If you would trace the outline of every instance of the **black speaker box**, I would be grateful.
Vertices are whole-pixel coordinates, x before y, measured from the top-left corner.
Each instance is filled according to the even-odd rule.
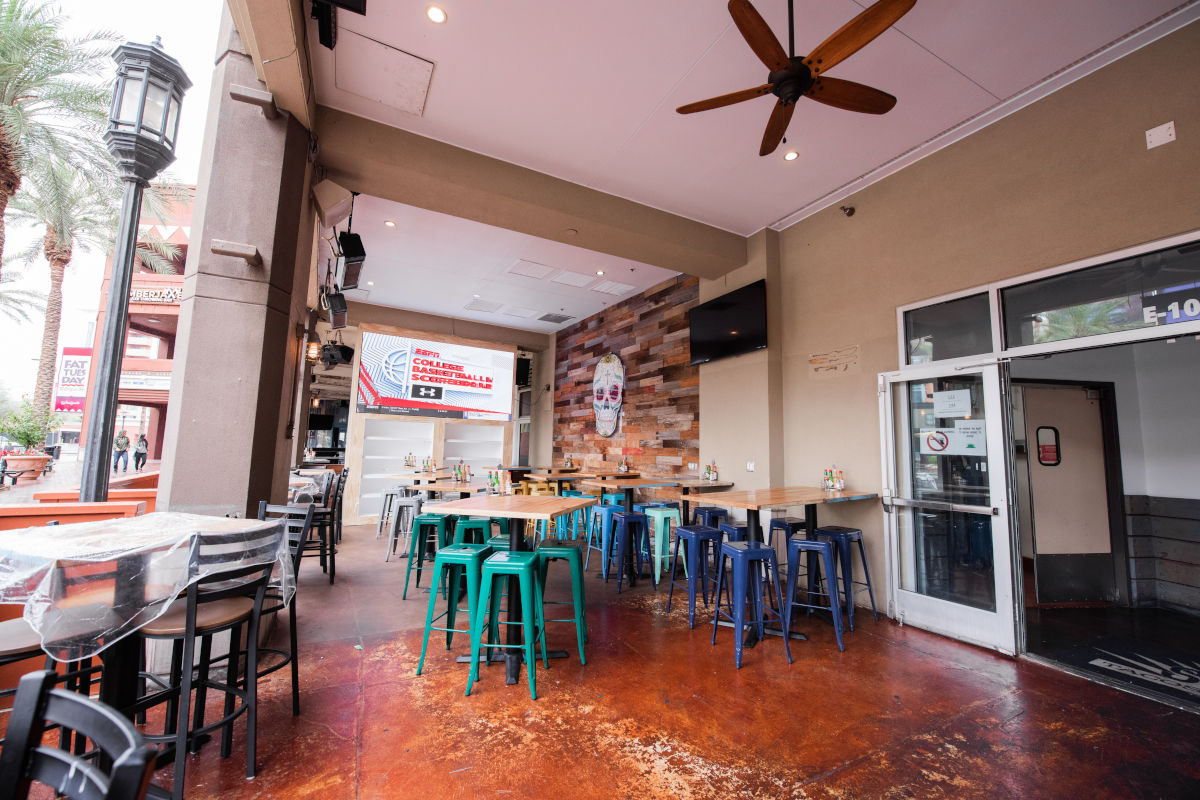
[[[518,387],[530,387],[532,379],[532,360],[524,357],[518,357],[516,363],[516,371],[515,382]]]

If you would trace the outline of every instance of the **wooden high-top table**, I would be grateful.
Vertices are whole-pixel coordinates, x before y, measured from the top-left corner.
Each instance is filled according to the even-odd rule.
[[[529,480],[554,484],[556,495],[562,495],[563,484],[576,480],[589,479],[597,477],[594,473],[587,472],[550,470],[529,473],[525,478]]]
[[[489,487],[487,483],[480,481],[457,481],[450,479],[442,479],[415,487],[422,492],[430,492],[447,493],[458,492],[461,500],[473,494],[482,493],[488,491]]]
[[[735,485],[732,481],[715,481],[696,478],[679,478],[678,488],[667,488],[655,493],[655,497],[681,502],[681,524],[687,525],[691,523],[689,502],[694,501],[699,504],[702,500],[693,496],[699,493],[722,491],[730,489]]]
[[[574,497],[482,494],[470,498],[423,507],[421,512],[500,518],[508,519],[510,551],[527,550],[523,527],[524,520],[546,520],[548,525],[555,517],[588,507],[597,501],[591,497]],[[523,657],[519,649],[507,648],[501,657],[506,660],[506,682],[511,685],[517,683]],[[518,578],[510,575],[508,587],[508,618],[510,622],[520,622],[521,616]],[[520,645],[521,625],[507,625],[509,645]],[[567,658],[566,650],[548,652],[548,656],[554,658]],[[459,656],[459,661],[470,661],[470,656]]]
[[[748,540],[759,541],[759,512],[764,509],[797,505],[804,505],[806,533],[810,538],[817,527],[817,505],[872,499],[879,496],[873,492],[858,492],[850,490],[827,490],[817,487],[796,486],[779,488],[710,492],[703,494],[704,503],[718,506],[743,509],[747,510]]]

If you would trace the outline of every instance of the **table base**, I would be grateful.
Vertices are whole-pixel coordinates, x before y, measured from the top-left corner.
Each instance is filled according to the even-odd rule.
[[[493,653],[490,658],[481,655],[480,662],[488,664],[506,662],[506,685],[514,685],[518,683],[520,667],[524,660],[524,654],[519,652]],[[547,659],[565,659],[569,657],[567,650],[547,650],[546,655]],[[472,659],[470,655],[461,655],[456,658],[456,663],[471,663]]]

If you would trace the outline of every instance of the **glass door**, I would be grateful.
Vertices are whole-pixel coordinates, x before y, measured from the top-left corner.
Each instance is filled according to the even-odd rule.
[[[1012,535],[1010,529],[1000,366],[928,367],[880,375],[882,432],[884,456],[884,500],[889,530],[892,601],[896,618],[901,622],[1006,652],[1015,653]]]

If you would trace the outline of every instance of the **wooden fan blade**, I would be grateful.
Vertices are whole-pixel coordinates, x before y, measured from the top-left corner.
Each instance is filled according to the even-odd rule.
[[[767,94],[771,91],[771,84],[765,84],[758,87],[731,93],[684,105],[677,108],[677,113],[686,114],[727,106]]]
[[[752,50],[771,72],[787,68],[791,63],[787,53],[762,17],[748,0],[729,0],[728,9],[733,21]]]
[[[825,76],[817,79],[805,95],[821,103],[845,110],[874,114],[885,114],[897,104],[897,98],[883,91],[858,83]]]
[[[854,53],[878,36],[897,21],[915,5],[916,0],[879,0],[875,4],[866,9],[819,45],[804,61],[814,75],[822,74]]]
[[[776,103],[768,121],[760,149],[760,156],[768,155],[776,149],[783,138],[795,108],[795,103],[786,104],[781,100]]]

